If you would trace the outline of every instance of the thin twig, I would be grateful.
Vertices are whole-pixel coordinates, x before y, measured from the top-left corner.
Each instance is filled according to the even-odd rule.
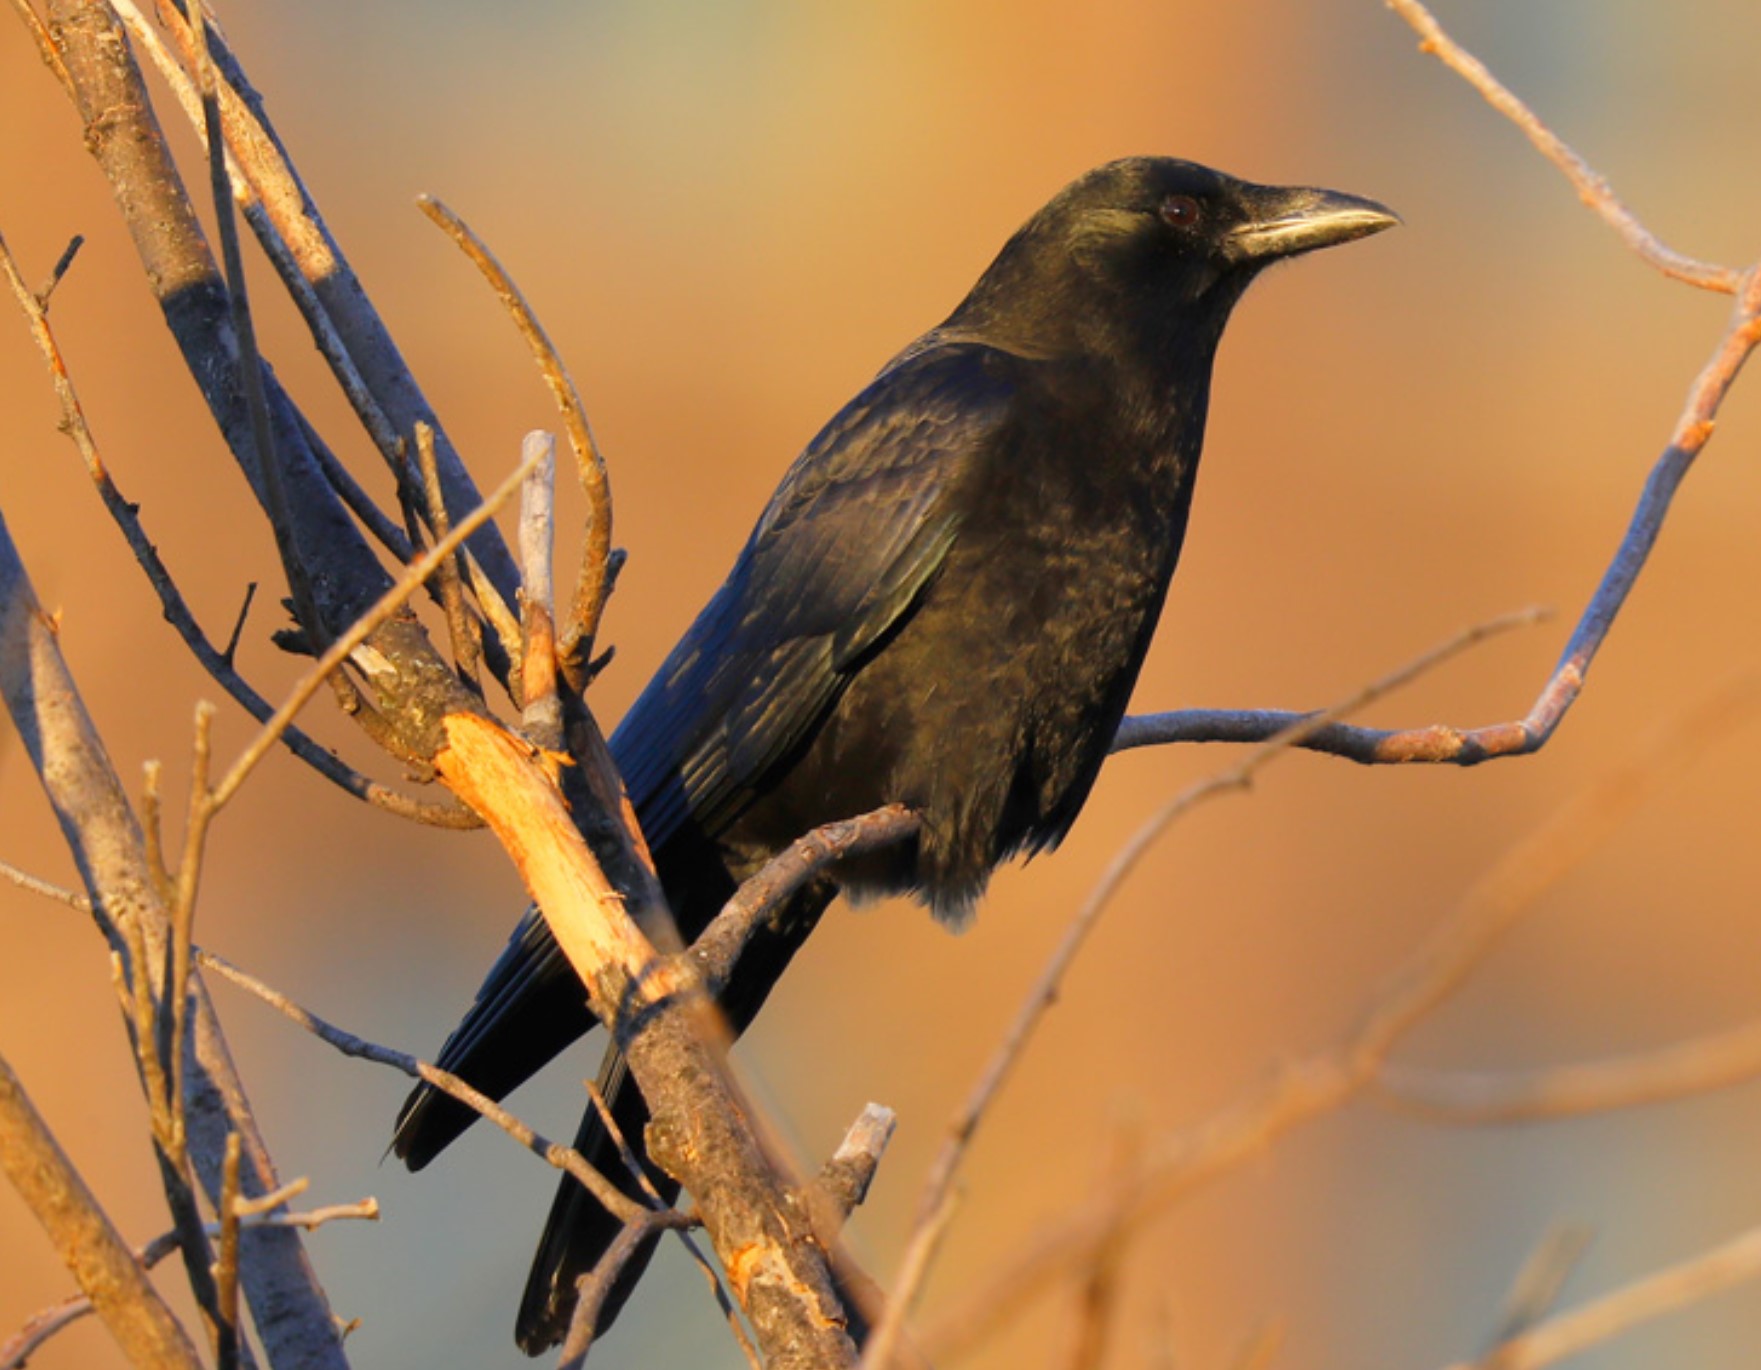
[[[1268,1370],[1285,1341],[1288,1326],[1283,1318],[1271,1318],[1258,1325],[1248,1337],[1231,1363],[1231,1370]]]
[[[715,993],[728,981],[744,947],[758,925],[786,899],[841,860],[912,838],[921,824],[918,814],[896,803],[857,817],[825,824],[793,842],[742,884],[688,951],[708,987]]]
[[[262,481],[274,536],[299,622],[310,636],[321,633],[321,619],[312,596],[309,568],[296,547],[293,519],[279,454],[275,445],[263,377],[263,368],[248,294],[221,129],[217,75],[206,44],[207,26],[200,20],[191,27],[195,38],[197,84],[201,96],[212,201],[220,238],[230,316],[239,353],[237,370],[248,413],[252,452]]]
[[[1105,1363],[1114,1328],[1120,1293],[1120,1278],[1128,1246],[1128,1234],[1120,1232],[1096,1247],[1081,1281],[1076,1334],[1067,1364],[1068,1370],[1099,1370]],[[1141,1159],[1142,1135],[1134,1119],[1115,1127],[1109,1141],[1103,1180],[1116,1186],[1127,1180]]]
[[[70,889],[48,882],[4,861],[0,861],[0,877],[27,891],[65,904],[80,912],[90,914],[93,908],[88,897]]]
[[[184,1145],[183,1085],[194,917],[206,843],[213,815],[208,785],[211,772],[213,707],[199,702],[195,714],[195,738],[184,848],[176,874],[171,911],[170,963],[164,989],[169,1012],[162,1008],[161,1019],[168,1034],[160,1046],[171,1078],[170,1101],[176,1148],[181,1155]],[[231,1133],[228,1145],[230,1149],[237,1134]]]
[[[1609,1059],[1525,1072],[1494,1073],[1437,1071],[1388,1062],[1376,1080],[1377,1096],[1389,1105],[1435,1121],[1471,1125],[1566,1118],[1642,1106],[1705,1094],[1761,1077],[1761,1021],[1727,1031]]]
[[[595,1169],[577,1151],[548,1140],[459,1077],[410,1055],[366,1040],[337,1027],[216,954],[198,950],[198,961],[345,1055],[389,1066],[424,1082],[475,1111],[547,1163],[573,1176],[606,1208],[625,1223],[646,1220],[655,1212],[630,1198]],[[688,1219],[670,1211],[662,1225],[684,1224]]]
[[[269,1213],[302,1195],[310,1188],[310,1178],[301,1176],[275,1189],[252,1198],[241,1196],[235,1199],[233,1205],[235,1212],[241,1217]]]
[[[950,1186],[937,1196],[937,1207],[920,1219],[914,1231],[882,1317],[866,1346],[860,1364],[860,1370],[891,1370],[898,1344],[904,1336],[909,1315],[958,1206],[960,1193]]]
[[[590,1079],[584,1082],[590,1101],[617,1152],[625,1170],[635,1181],[653,1207],[662,1207],[664,1203],[645,1166],[641,1164],[596,1081]]]
[[[84,236],[77,234],[72,237],[41,286],[34,292],[38,301],[46,312],[49,307],[51,296],[64,278],[85,241]]]
[[[47,27],[28,0],[13,0],[14,7],[37,46],[40,57],[65,90],[71,88],[72,82],[63,64]]]
[[[522,571],[522,645],[518,673],[523,733],[537,745],[559,751],[564,741],[563,707],[558,692],[558,663],[555,624],[553,565],[555,488],[555,441],[550,433],[536,430],[525,435],[523,455],[541,455],[523,490],[517,543]]]
[[[239,611],[225,647],[221,651],[221,657],[229,666],[234,664],[236,652],[240,643],[258,587],[256,580],[247,583]]]
[[[1648,476],[1627,529],[1552,673],[1523,719],[1468,729],[1445,725],[1391,731],[1336,724],[1316,731],[1301,744],[1306,748],[1368,764],[1420,763],[1470,765],[1495,758],[1530,754],[1545,746],[1578,698],[1591,667],[1627,597],[1647,563],[1680,484],[1711,437],[1722,402],[1761,337],[1761,269],[1752,268],[1741,277],[1729,326],[1691,386],[1668,443]],[[1260,741],[1304,716],[1283,711],[1184,710],[1125,719],[1115,739],[1114,750],[1189,741]]]
[[[722,1313],[730,1331],[751,1370],[763,1370],[761,1358],[748,1333],[734,1301],[728,1292],[715,1265],[688,1231],[679,1230],[678,1237],[706,1279],[709,1288]]]
[[[1482,1355],[1484,1370],[1503,1370],[1498,1348],[1532,1328],[1556,1305],[1565,1283],[1581,1262],[1594,1236],[1589,1227],[1566,1223],[1550,1228],[1523,1264],[1506,1297],[1500,1323]]]
[[[402,572],[392,587],[344,633],[331,643],[214,790],[215,809],[223,807],[333,670],[338,669],[378,626],[391,616],[455,550],[518,491],[531,466],[523,462],[483,503],[455,525],[450,532]]]
[[[163,813],[161,793],[162,764],[156,760],[150,759],[143,764],[143,784],[140,811],[140,818],[143,835],[145,861],[160,898],[169,904],[172,897],[173,883],[165,858],[163,835]]]
[[[458,556],[446,558],[439,566],[438,579],[456,666],[462,678],[481,696],[482,688],[478,665],[481,655],[481,643],[475,620],[465,605]],[[445,537],[451,527],[438,470],[433,429],[427,423],[418,423],[415,430],[419,469],[430,522],[437,539]]]
[[[643,1248],[655,1229],[651,1214],[643,1220],[624,1226],[591,1271],[578,1281],[576,1303],[567,1333],[560,1347],[557,1370],[580,1370],[596,1335],[599,1313],[623,1269]]]
[[[591,431],[579,393],[554,346],[518,287],[480,238],[452,210],[432,196],[418,196],[418,207],[459,246],[492,285],[531,349],[562,416],[565,431],[577,460],[578,474],[589,505],[588,527],[569,620],[559,635],[559,661],[572,685],[579,690],[584,684],[579,674],[585,657],[590,657],[609,586],[612,528],[612,509],[606,464]]]
[[[1269,1079],[1200,1124],[1174,1134],[1153,1150],[1134,1184],[1098,1197],[1051,1224],[1015,1258],[943,1314],[926,1337],[936,1360],[952,1359],[987,1336],[999,1320],[1122,1227],[1136,1227],[1305,1122],[1332,1112],[1373,1085],[1394,1045],[1456,990],[1510,927],[1549,889],[1579,865],[1668,778],[1675,776],[1761,709],[1755,689],[1726,689],[1654,735],[1638,754],[1572,799],[1508,851],[1465,895],[1456,908],[1371,1001],[1355,1029],[1339,1044],[1299,1061],[1280,1064]]]
[[[1621,1286],[1607,1294],[1552,1317],[1494,1348],[1483,1361],[1458,1363],[1449,1370],[1472,1370],[1489,1365],[1499,1370],[1539,1370],[1613,1339],[1631,1328],[1699,1302],[1734,1286],[1761,1278],[1761,1228],[1756,1228],[1691,1258]]]
[[[1420,0],[1385,0],[1388,6],[1421,36],[1421,47],[1469,83],[1484,99],[1519,128],[1542,155],[1565,175],[1582,202],[1614,229],[1628,248],[1665,275],[1701,288],[1731,294],[1740,289],[1742,273],[1720,265],[1698,261],[1673,251],[1656,238],[1615,194],[1608,182],[1470,53],[1454,42]]]

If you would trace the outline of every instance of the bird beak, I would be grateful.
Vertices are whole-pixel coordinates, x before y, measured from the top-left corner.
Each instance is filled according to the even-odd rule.
[[[1322,189],[1254,186],[1245,199],[1251,217],[1229,232],[1224,250],[1237,262],[1262,262],[1295,255],[1365,237],[1401,223],[1400,217],[1383,205],[1366,198]]]

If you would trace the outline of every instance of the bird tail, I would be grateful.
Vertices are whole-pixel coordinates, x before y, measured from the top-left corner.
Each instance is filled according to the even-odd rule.
[[[516,1341],[528,1355],[536,1356],[565,1340],[575,1310],[580,1278],[593,1271],[620,1233],[622,1226],[573,1176],[565,1175],[558,1186],[529,1274],[516,1323]],[[651,1114],[616,1047],[607,1050],[597,1083],[624,1145],[606,1127],[597,1108],[588,1108],[575,1139],[575,1148],[590,1165],[639,1202],[669,1206],[676,1200],[680,1186],[646,1158],[642,1138]],[[596,1335],[610,1327],[640,1278],[654,1252],[660,1233],[645,1240],[628,1260],[606,1294],[596,1317]],[[636,1179],[631,1163],[639,1164],[653,1193]]]
[[[536,909],[529,907],[504,951],[491,970],[468,1012],[443,1044],[436,1064],[459,1077],[498,1101],[595,1024],[585,992]],[[391,1149],[412,1170],[420,1170],[479,1117],[475,1111],[423,1082],[408,1096],[397,1118]]]

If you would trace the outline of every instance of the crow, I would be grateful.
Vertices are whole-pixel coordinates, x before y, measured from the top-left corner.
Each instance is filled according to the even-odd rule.
[[[908,346],[823,428],[786,473],[727,578],[625,716],[610,742],[683,939],[695,939],[737,886],[797,837],[822,824],[900,802],[921,819],[915,838],[846,864],[793,898],[745,951],[721,1003],[735,1033],[747,1025],[834,895],[913,894],[947,925],[964,924],[998,863],[1057,845],[1083,806],[1125,710],[1181,551],[1197,473],[1215,353],[1227,318],[1248,285],[1269,263],[1378,232],[1400,221],[1380,203],[1334,191],[1254,185],[1186,161],[1138,156],[1100,166],[1066,187],[1017,231],[948,319]],[[528,911],[438,1061],[498,1099],[595,1024],[582,989],[537,912]],[[564,1338],[578,1281],[615,1239],[619,1224],[568,1177],[554,1202],[519,1312],[516,1340],[534,1356]],[[400,1113],[392,1149],[414,1170],[428,1164],[476,1115],[423,1085]],[[648,1112],[613,1046],[600,1078],[623,1135],[639,1149]],[[576,1144],[606,1173],[634,1184],[591,1108]],[[600,1312],[606,1327],[642,1268],[635,1261]],[[678,1186],[650,1164],[654,1183],[670,1202]]]

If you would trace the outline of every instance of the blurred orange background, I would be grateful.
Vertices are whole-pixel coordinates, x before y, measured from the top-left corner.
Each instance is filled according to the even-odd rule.
[[[1524,712],[1599,576],[1728,303],[1664,281],[1629,257],[1548,166],[1377,4],[713,3],[271,5],[238,0],[220,14],[335,231],[485,488],[515,463],[521,432],[556,422],[526,354],[470,268],[410,207],[432,191],[474,223],[523,285],[571,364],[610,459],[626,569],[607,627],[618,654],[594,701],[612,722],[723,574],[777,476],[819,424],[902,344],[943,317],[1021,219],[1084,168],[1129,152],[1181,154],[1258,180],[1317,183],[1382,198],[1407,217],[1404,230],[1278,272],[1251,293],[1222,348],[1195,524],[1136,706],[1318,706],[1474,621],[1535,602],[1562,616],[1478,650],[1374,710],[1378,723],[1490,723]],[[962,1204],[924,1303],[930,1318],[1094,1186],[1121,1127],[1150,1139],[1208,1115],[1285,1058],[1331,1043],[1478,872],[1653,729],[1761,660],[1749,611],[1761,573],[1754,381],[1738,387],[1575,711],[1542,755],[1473,769],[1372,770],[1303,755],[1183,823],[1132,877],[974,1147]],[[1598,1239],[1566,1299],[1603,1290],[1761,1222],[1761,1092],[1753,1087],[1631,1114],[1541,1126],[1448,1130],[1361,1105],[1315,1123],[1146,1227],[1131,1245],[1112,1363],[1222,1367],[1267,1319],[1285,1320],[1284,1366],[1440,1366],[1477,1353],[1521,1260],[1556,1219],[1592,1224]],[[1000,875],[973,931],[954,939],[906,904],[832,914],[740,1054],[800,1154],[823,1157],[867,1099],[897,1108],[901,1127],[851,1239],[889,1280],[939,1135],[1084,892],[1145,815],[1230,754],[1187,746],[1115,759],[1063,851]],[[1755,936],[1761,727],[1734,734],[1540,906],[1400,1055],[1413,1064],[1515,1069],[1625,1051],[1743,1021],[1761,996]],[[280,756],[221,821],[207,870],[197,937],[357,1033],[431,1056],[521,908],[515,880],[490,838],[420,831],[359,806]],[[520,1365],[510,1326],[552,1173],[485,1128],[419,1178],[379,1163],[404,1080],[337,1055],[223,986],[218,1002],[280,1165],[322,1204],[377,1194],[384,1222],[329,1226],[309,1241],[360,1368]],[[224,639],[249,579],[264,582],[240,661],[271,697],[298,673],[266,640],[280,621],[273,545],[164,334],[72,113],[16,22],[0,38],[0,233],[38,279],[74,232],[89,238],[52,315],[104,452],[213,637]],[[1753,5],[1451,4],[1440,15],[1682,251],[1741,265],[1761,223]],[[163,758],[172,794],[185,778],[194,701],[220,696],[174,639],[63,437],[42,367],[18,318],[0,325],[0,505],[122,774]],[[76,914],[0,888],[0,1048],[127,1235],[141,1242],[167,1226],[99,940]],[[694,1269],[671,1249],[594,1365],[740,1364]],[[1584,1367],[1754,1364],[1761,1306],[1752,1286],[1583,1357]],[[259,279],[265,343],[282,377],[373,490],[389,488],[291,313]],[[75,878],[26,759],[11,737],[0,773],[0,856],[63,883]],[[15,1194],[0,1189],[0,1336],[70,1286]],[[1072,1296],[1024,1304],[972,1365],[1060,1364],[1070,1347]],[[597,1045],[515,1099],[541,1130],[568,1134]],[[47,1368],[117,1364],[103,1330],[88,1321],[31,1362]],[[321,701],[310,727],[376,773],[387,771]],[[223,756],[250,733],[224,705]]]

